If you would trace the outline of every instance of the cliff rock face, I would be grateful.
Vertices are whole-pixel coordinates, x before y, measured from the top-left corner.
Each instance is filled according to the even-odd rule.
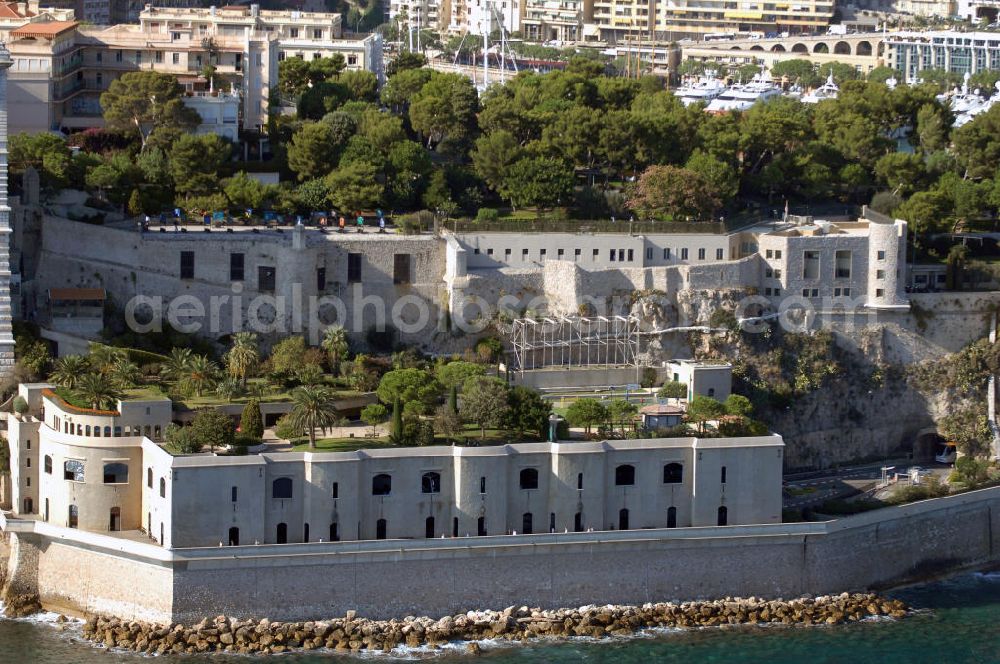
[[[840,464],[911,456],[916,461],[926,460],[933,449],[935,423],[955,409],[985,398],[985,393],[957,394],[943,385],[913,380],[914,368],[929,362],[949,363],[963,347],[984,337],[995,306],[989,294],[949,294],[923,298],[913,312],[832,317],[816,316],[811,333],[801,334],[783,332],[774,320],[765,333],[688,334],[692,357],[726,359],[734,364],[734,390],[752,398],[756,415],[786,440],[786,469],[824,468]],[[676,299],[680,317],[706,324],[718,307],[732,312],[740,294],[734,291],[689,291]],[[681,356],[675,341],[664,338],[649,343],[648,358],[651,362]]]

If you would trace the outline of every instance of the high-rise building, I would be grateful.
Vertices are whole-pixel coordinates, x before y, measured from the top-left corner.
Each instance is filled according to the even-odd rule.
[[[7,73],[12,64],[12,60],[6,48],[0,43],[0,374],[8,374],[14,365],[14,342],[12,333],[11,286],[10,244],[11,227],[10,222],[10,208],[8,204],[8,189],[7,174],[8,170],[7,125]]]

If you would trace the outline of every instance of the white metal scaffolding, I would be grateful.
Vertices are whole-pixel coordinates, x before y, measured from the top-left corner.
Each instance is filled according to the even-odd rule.
[[[639,320],[632,316],[611,316],[581,317],[554,316],[550,317],[514,319],[504,331],[512,347],[513,355],[513,370],[522,371],[545,367],[638,366],[639,346]]]

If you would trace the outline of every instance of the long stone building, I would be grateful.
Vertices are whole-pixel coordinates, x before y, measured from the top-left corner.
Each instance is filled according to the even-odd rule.
[[[779,435],[738,438],[677,438],[579,443],[540,443],[477,447],[436,447],[367,450],[339,453],[264,453],[246,456],[172,455],[157,444],[171,420],[171,401],[120,401],[114,411],[83,410],[67,404],[46,384],[22,384],[18,390],[29,406],[28,413],[8,415],[14,513],[63,527],[98,532],[141,531],[164,547],[182,547],[351,540],[430,538],[771,523],[780,523],[783,443]]]
[[[733,232],[671,233],[630,231],[624,222],[618,232],[589,233],[465,231],[415,234],[331,232],[306,227],[173,230],[172,225],[140,232],[130,225],[96,226],[45,215],[32,206],[19,206],[15,218],[15,264],[23,267],[18,308],[48,329],[55,314],[52,289],[100,289],[119,316],[126,314],[139,332],[169,323],[212,338],[250,327],[266,337],[307,333],[314,343],[324,327],[338,322],[361,344],[372,334],[390,330],[400,340],[435,352],[449,348],[456,335],[480,330],[502,309],[518,317],[526,313],[623,315],[635,312],[637,292],[655,295],[668,318],[658,322],[664,327],[682,323],[677,313],[694,292],[709,290],[751,298],[760,314],[796,304],[821,312],[837,309],[856,312],[906,310],[906,223],[866,210],[861,218],[832,222],[803,217],[764,222]],[[100,307],[91,330],[116,320],[102,321]],[[77,315],[72,321],[84,327],[87,322]]]

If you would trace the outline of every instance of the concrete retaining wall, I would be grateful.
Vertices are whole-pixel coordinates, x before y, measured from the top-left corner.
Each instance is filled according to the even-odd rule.
[[[14,531],[8,579],[21,589],[36,584],[43,603],[54,607],[115,614],[125,618],[193,622],[208,614],[288,620],[335,616],[353,608],[365,616],[383,618],[415,614],[439,615],[472,609],[526,604],[550,607],[716,597],[730,595],[791,596],[885,587],[953,570],[998,561],[1000,549],[1000,487],[822,523],[427,540],[396,540],[167,550],[157,547],[25,521],[0,522],[6,531]]]

